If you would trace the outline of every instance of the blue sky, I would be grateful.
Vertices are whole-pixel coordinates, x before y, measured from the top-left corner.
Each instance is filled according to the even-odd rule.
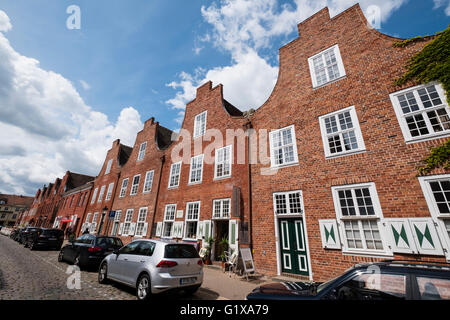
[[[225,98],[242,109],[255,108],[266,100],[275,82],[278,69],[278,48],[297,37],[296,24],[327,4],[333,16],[357,2],[349,0],[293,0],[287,1],[265,0],[174,0],[130,1],[104,0],[0,0],[0,8],[9,18],[11,26],[3,35],[10,42],[4,48],[21,56],[37,60],[34,89],[41,86],[53,90],[64,82],[64,97],[53,100],[57,92],[44,101],[50,105],[46,109],[30,98],[34,112],[51,123],[61,121],[61,126],[54,129],[49,126],[48,131],[63,132],[66,140],[56,138],[50,134],[40,132],[17,119],[3,120],[4,131],[13,132],[24,139],[47,139],[46,147],[54,142],[54,149],[29,151],[26,145],[6,145],[8,152],[0,156],[4,161],[0,168],[7,175],[0,179],[0,192],[33,193],[36,187],[53,180],[67,170],[95,175],[113,138],[120,137],[126,144],[133,145],[136,132],[145,120],[153,116],[163,125],[171,129],[179,128],[183,113],[183,105],[193,97],[195,87],[207,79],[224,84]],[[435,33],[446,28],[450,21],[450,0],[361,0],[363,10],[373,3],[381,8],[381,32],[404,38]],[[81,8],[81,30],[66,29],[66,7],[75,4]],[[53,110],[55,101],[67,101],[75,101],[64,108],[82,109],[87,118],[80,120],[66,119],[61,110]],[[242,86],[236,81],[243,72],[254,78],[267,79],[256,84],[244,98],[238,89]],[[32,157],[42,162],[30,172],[17,170],[17,165]],[[98,136],[97,152],[85,147],[82,159],[76,145],[87,145],[87,139]],[[264,32],[249,29],[248,19],[254,19]],[[81,124],[90,122],[99,129],[91,132]],[[56,150],[63,144],[65,151]]]

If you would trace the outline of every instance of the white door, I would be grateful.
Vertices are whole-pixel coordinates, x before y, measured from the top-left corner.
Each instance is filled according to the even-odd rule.
[[[238,250],[238,221],[236,220],[230,220],[229,223],[229,234],[228,232],[229,238],[229,247],[231,251],[231,253],[237,250]]]

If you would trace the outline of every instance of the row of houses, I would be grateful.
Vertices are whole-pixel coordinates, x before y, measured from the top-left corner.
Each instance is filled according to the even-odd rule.
[[[450,108],[440,83],[412,84],[397,88],[392,81],[402,75],[406,62],[434,37],[399,48],[392,45],[400,39],[385,35],[370,27],[358,4],[331,19],[327,7],[298,25],[299,37],[279,50],[280,63],[278,80],[268,100],[254,112],[242,112],[223,98],[223,86],[208,82],[198,88],[195,99],[187,104],[181,131],[176,135],[151,118],[138,133],[133,147],[122,145],[119,140],[114,142],[97,177],[89,177],[69,172],[60,180],[37,192],[32,208],[22,222],[62,228],[73,227],[79,235],[87,229],[92,233],[120,236],[126,244],[136,238],[161,238],[192,242],[214,238],[213,259],[219,259],[219,241],[226,237],[232,250],[244,247],[251,248],[256,270],[268,274],[287,274],[318,281],[328,279],[356,263],[384,259],[402,259],[450,261],[450,174],[443,169],[435,169],[427,176],[417,177],[417,169],[433,147],[448,141],[450,134]]]

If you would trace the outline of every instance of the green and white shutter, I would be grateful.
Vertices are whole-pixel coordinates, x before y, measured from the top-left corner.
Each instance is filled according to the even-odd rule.
[[[134,222],[130,224],[130,227],[128,235],[130,236],[134,236],[135,235],[136,227],[136,223]]]
[[[183,238],[183,230],[184,222],[180,221],[178,221],[173,223],[172,236],[172,237],[177,238]]]
[[[233,253],[236,250],[238,250],[238,221],[236,220],[230,220],[229,223],[229,240],[228,238],[229,243],[229,247]]]
[[[146,237],[147,235],[148,227],[148,223],[144,223],[142,233],[142,237]]]
[[[338,228],[337,225],[337,221],[334,219],[328,219],[326,220],[319,220],[320,231],[321,235],[322,243],[322,247],[326,249],[341,249],[341,245]]]
[[[124,224],[125,223],[120,223],[118,234],[118,235],[122,235],[123,234]]]
[[[443,249],[439,238],[437,234],[435,226],[433,220],[430,218],[410,218],[409,221],[413,235],[415,239],[416,245],[419,253],[429,255],[444,255]]]
[[[400,253],[417,254],[418,252],[409,221],[409,219],[403,218],[393,218],[391,219],[384,219],[383,224],[386,228],[388,235],[388,245],[392,252]]]
[[[160,237],[161,237],[162,227],[162,222],[158,222],[157,224],[155,236]]]
[[[204,235],[204,221],[198,221],[197,226],[197,239],[202,239]]]
[[[207,220],[203,221],[203,231],[204,239],[205,239],[202,244],[204,247],[206,244],[206,242],[209,237],[211,237],[211,231],[212,225],[211,220]]]

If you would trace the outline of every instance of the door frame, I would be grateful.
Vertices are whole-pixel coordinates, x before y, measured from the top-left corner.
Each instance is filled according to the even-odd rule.
[[[309,243],[305,211],[303,199],[303,194],[302,190],[291,190],[287,191],[281,191],[273,192],[273,208],[274,216],[275,238],[275,242],[277,266],[277,275],[281,275],[282,268],[281,263],[282,259],[280,247],[281,241],[280,243],[279,224],[279,219],[286,219],[290,218],[297,219],[302,219],[304,228],[304,233],[306,249],[308,264],[308,270],[309,280],[312,281],[313,279],[313,274],[311,264],[311,259]],[[296,191],[300,192],[300,197],[301,207],[303,210],[303,214],[287,214],[278,216],[275,211],[275,194],[285,192],[294,192]]]

